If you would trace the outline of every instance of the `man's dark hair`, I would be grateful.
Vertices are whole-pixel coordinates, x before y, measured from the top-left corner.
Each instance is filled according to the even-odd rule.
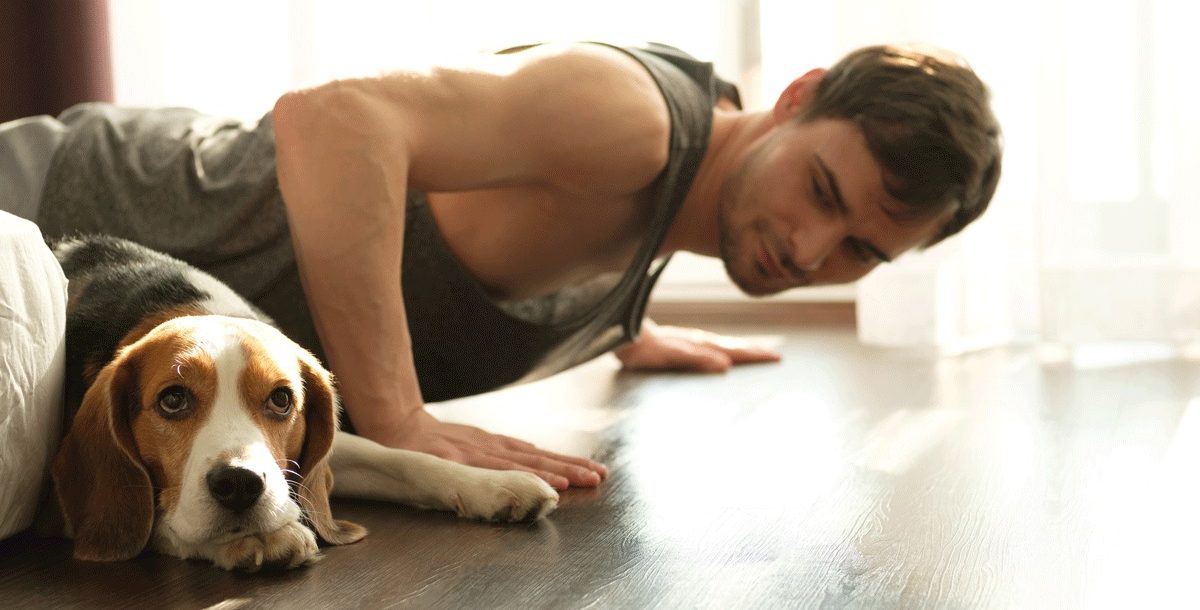
[[[988,206],[1000,178],[1001,157],[1000,128],[990,108],[988,89],[963,60],[943,52],[888,45],[867,47],[854,51],[835,64],[821,80],[800,120],[807,121],[824,118],[851,120],[858,125],[871,151],[884,170],[884,186],[890,195],[908,206],[915,218],[932,215],[948,206],[957,206],[951,219],[926,247],[957,233],[981,215]]]

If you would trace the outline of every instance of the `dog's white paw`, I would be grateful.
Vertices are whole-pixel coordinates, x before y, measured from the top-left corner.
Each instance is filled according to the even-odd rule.
[[[229,570],[257,571],[264,566],[276,566],[290,569],[303,565],[315,563],[320,557],[316,539],[312,531],[297,521],[292,521],[276,531],[264,534],[256,534],[233,540],[218,547],[211,558],[216,566]]]
[[[530,473],[519,471],[485,471],[472,484],[464,485],[454,497],[454,507],[460,517],[493,521],[534,521],[544,516],[556,508],[559,496],[555,490],[542,479]]]

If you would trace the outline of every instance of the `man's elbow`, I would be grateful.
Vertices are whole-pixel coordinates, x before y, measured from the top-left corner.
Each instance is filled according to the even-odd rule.
[[[318,144],[324,150],[366,150],[375,154],[386,153],[393,156],[409,148],[406,143],[411,140],[402,128],[409,122],[402,120],[404,113],[386,97],[376,82],[367,79],[334,81],[313,88],[291,91],[278,98],[274,107],[273,116],[277,145],[282,147]]]
[[[328,94],[321,95],[312,89],[287,92],[277,100],[272,111],[272,121],[278,147],[285,148],[292,142],[300,140],[307,134],[313,134],[320,128],[318,104],[318,96],[327,107],[332,98]]]

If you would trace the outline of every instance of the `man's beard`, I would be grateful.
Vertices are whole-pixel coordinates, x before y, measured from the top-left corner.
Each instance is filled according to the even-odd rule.
[[[745,246],[742,232],[738,228],[733,217],[743,195],[749,159],[739,169],[737,173],[723,186],[718,204],[719,250],[727,276],[741,291],[750,296],[764,296],[776,292],[762,286],[758,278],[748,276],[746,267],[738,264],[744,257]],[[751,265],[750,272],[755,268]]]

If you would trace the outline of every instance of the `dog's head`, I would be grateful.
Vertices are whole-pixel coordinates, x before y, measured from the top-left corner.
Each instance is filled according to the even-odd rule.
[[[102,368],[89,388],[54,461],[52,474],[55,492],[70,534],[75,538],[75,557],[86,560],[119,560],[134,557],[145,548],[153,531],[162,542],[183,548],[269,532],[302,517],[327,544],[347,544],[366,535],[359,525],[332,519],[329,506],[332,475],[326,460],[337,426],[337,399],[330,375],[314,357],[268,325],[256,321],[218,316],[173,317],[124,343],[113,360]]]

